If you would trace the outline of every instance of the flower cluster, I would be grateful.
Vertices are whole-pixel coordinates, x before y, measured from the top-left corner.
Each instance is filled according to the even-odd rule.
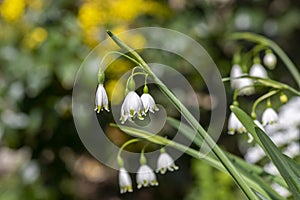
[[[144,120],[143,115],[145,116],[148,111],[152,112],[157,111],[159,110],[155,103],[154,99],[153,98],[149,93],[148,95],[148,88],[145,84],[144,88],[144,92],[141,97],[134,91],[129,91],[125,98],[121,107],[121,116],[120,120],[123,125],[127,120],[132,121],[133,121],[133,119],[137,117],[141,120]]]
[[[264,126],[268,125],[272,125],[278,122],[278,116],[276,112],[273,108],[269,107],[263,112],[262,117],[262,123],[255,119],[253,121],[256,125],[257,126],[264,131],[265,131]],[[242,133],[247,133],[247,130],[233,112],[232,112],[229,117],[228,124],[228,134],[232,135],[236,132],[241,134]],[[248,135],[248,141],[250,144],[253,140],[253,138],[252,136],[249,132]]]
[[[249,76],[261,78],[268,78],[267,72],[263,65],[261,63],[259,58],[255,57],[253,60],[253,64],[250,68],[248,73],[244,72],[243,71],[242,67],[239,63],[241,59],[235,59],[234,64],[231,69],[230,76],[232,89],[237,90],[239,90],[239,95],[249,95],[253,94],[255,90],[253,86],[254,82],[252,79],[243,76]],[[274,69],[277,62],[276,56],[269,50],[267,50],[263,59],[263,61],[264,65],[270,69]]]
[[[137,172],[136,177],[137,188],[139,189],[143,187],[153,186],[157,186],[159,185],[155,174],[151,167],[148,164],[143,152],[141,153],[140,162],[141,166],[139,167]],[[178,166],[175,165],[174,161],[170,155],[162,148],[161,153],[157,161],[157,166],[156,173],[161,172],[161,174],[165,174],[167,170],[171,171],[178,170]],[[121,158],[119,156],[118,160],[122,162],[119,162],[120,167],[119,174],[119,182],[120,192],[121,194],[127,192],[132,192],[132,183],[131,178],[129,174],[123,166],[123,162]]]
[[[299,128],[300,124],[300,118],[298,114],[296,114],[300,112],[300,97],[295,97],[286,104],[282,106],[279,110],[278,115],[276,114],[276,121],[286,122],[284,123],[270,123],[274,121],[274,116],[275,116],[273,111],[268,111],[268,107],[262,116],[270,115],[269,122],[265,127],[265,131],[276,146],[282,149],[283,154],[287,155],[291,158],[295,158],[300,156],[300,146],[299,142],[300,136]],[[259,145],[256,144],[252,147],[248,148],[245,154],[245,160],[250,163],[257,163],[263,160],[266,156],[264,152]],[[279,175],[279,172],[275,166],[272,162],[267,162],[264,166],[264,170],[269,173],[275,175]],[[277,186],[275,187],[271,186],[280,194],[285,197],[289,196],[291,194],[287,190],[282,187]]]

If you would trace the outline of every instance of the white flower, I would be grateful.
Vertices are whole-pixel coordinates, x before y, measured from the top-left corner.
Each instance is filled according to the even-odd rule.
[[[150,94],[146,93],[143,93],[142,97],[141,95],[141,99],[144,107],[144,109],[147,114],[148,110],[153,113],[155,112],[153,111],[157,111],[159,110],[155,103],[154,99],[153,98]]]
[[[130,192],[134,191],[132,189],[132,183],[131,178],[129,174],[126,170],[126,169],[122,167],[121,169],[120,167],[119,174],[119,180],[120,192],[121,194],[126,192]]]
[[[272,183],[271,187],[281,196],[285,198],[289,197],[291,194],[291,192],[289,190],[282,186],[276,183]]]
[[[164,152],[162,152],[159,157],[157,163],[157,169],[156,171],[158,174],[159,170],[161,174],[165,174],[167,170],[172,171],[177,170],[180,168],[174,164],[174,160],[172,158],[168,153]]]
[[[276,56],[272,53],[268,53],[264,55],[263,61],[264,65],[270,69],[274,69],[276,65],[277,61],[277,60]]]
[[[254,93],[255,91],[253,85],[253,81],[249,78],[241,78],[239,82],[239,88],[237,88],[242,90],[239,93],[239,95],[250,95]],[[242,75],[246,75],[248,74],[244,74]],[[244,89],[241,89],[242,88]]]
[[[283,151],[284,154],[292,158],[296,157],[297,156],[300,154],[300,146],[298,142],[291,142]]]
[[[242,70],[240,65],[236,64],[234,64],[231,69],[230,76],[231,85],[232,89],[238,89],[240,84],[239,85],[240,79],[237,79],[238,76],[239,78],[242,74]]]
[[[141,99],[137,94],[136,92],[132,91],[130,91],[125,98],[123,103],[121,107],[121,118],[120,118],[122,125],[128,119],[133,120],[137,115],[140,120],[141,120],[145,119],[141,116],[144,115],[144,109],[143,104]]]
[[[267,72],[263,66],[260,64],[259,63],[252,65],[252,66],[249,73],[250,76],[258,77],[263,78],[267,78]]]
[[[245,160],[250,163],[256,163],[264,157],[265,157],[265,153],[264,152],[259,145],[256,145],[248,149],[245,155]]]
[[[103,84],[98,84],[98,87],[96,93],[95,100],[95,104],[96,106],[95,111],[97,111],[97,113],[98,113],[103,110],[103,108],[108,111],[109,111],[108,104],[108,99],[107,94],[104,87],[103,88]]]
[[[153,186],[158,186],[158,182],[157,182],[155,173],[153,171],[148,165],[144,164],[140,166],[137,173],[136,180],[137,184],[137,188],[139,189],[143,186],[146,187],[150,185]]]
[[[228,124],[228,133],[232,135],[236,132],[241,133],[247,132],[245,128],[233,112],[232,112],[229,117]]]
[[[263,167],[266,172],[276,176],[280,174],[280,173],[276,167],[272,162],[267,163],[264,167]]]
[[[278,120],[278,116],[276,112],[275,112],[273,108],[268,108],[263,112],[262,119],[262,123],[264,126],[268,124],[273,124],[277,122]]]

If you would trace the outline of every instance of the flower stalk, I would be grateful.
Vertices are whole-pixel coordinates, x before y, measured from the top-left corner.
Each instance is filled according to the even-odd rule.
[[[206,144],[210,147],[215,155],[222,164],[227,171],[233,178],[242,190],[246,196],[250,199],[259,199],[246,183],[239,173],[235,167],[224,153],[218,146],[205,130],[188,110],[164,84],[151,70],[145,61],[139,56],[137,52],[136,52],[125,44],[109,31],[107,31],[108,35],[124,50],[128,51],[141,65],[146,72],[151,76],[158,85],[160,89],[169,99],[183,116],[188,122],[198,133]],[[198,154],[199,157],[199,151]]]

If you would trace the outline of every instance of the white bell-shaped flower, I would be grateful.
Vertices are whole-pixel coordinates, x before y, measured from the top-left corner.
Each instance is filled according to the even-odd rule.
[[[157,161],[157,168],[156,172],[158,173],[159,171],[161,174],[165,174],[167,170],[171,171],[178,170],[179,168],[179,167],[175,165],[173,158],[167,153],[166,153],[164,149],[161,152],[161,153]]]
[[[129,174],[125,168],[123,166],[121,169],[120,167],[119,174],[119,181],[120,193],[122,194],[127,192],[131,192],[133,191],[132,187],[132,183],[131,178]]]
[[[229,117],[228,124],[228,134],[232,135],[236,132],[240,133],[244,133],[247,132],[244,126],[243,125],[236,116],[233,112],[232,112]]]
[[[252,79],[248,78],[241,78],[239,82],[239,88],[237,88],[242,90],[239,93],[239,95],[250,95],[254,93],[255,91],[254,86],[253,88],[253,83]],[[248,74],[244,74],[242,75],[246,75]]]
[[[257,64],[253,64],[250,70],[249,75],[251,76],[263,78],[267,78],[268,76],[267,77],[267,72],[263,66],[259,63],[255,63]]]
[[[149,111],[153,113],[155,112],[153,111],[158,111],[159,109],[156,105],[154,100],[152,96],[150,94],[146,93],[144,93],[143,95],[142,93],[141,99],[144,107],[144,111],[147,113]]]
[[[139,168],[137,172],[136,180],[137,184],[137,188],[140,189],[143,185],[144,187],[151,186],[158,186],[158,184],[155,173],[153,171],[147,164],[142,164]]]
[[[277,61],[277,59],[275,55],[271,52],[267,52],[264,57],[263,60],[264,65],[270,69],[271,69],[271,70],[275,68]]]
[[[241,66],[237,64],[234,64],[231,69],[230,76],[231,88],[234,89],[238,89],[240,84],[239,81],[240,83],[240,79],[238,79],[236,78],[242,76],[243,73],[242,70]]]
[[[103,108],[108,111],[109,111],[108,104],[108,99],[107,94],[103,85],[104,84],[98,84],[98,85],[95,97],[95,104],[96,106],[95,111],[97,111],[97,113],[98,113],[103,110]]]
[[[145,119],[141,116],[144,115],[144,109],[142,101],[135,91],[130,91],[125,98],[121,107],[121,117],[120,119],[122,124],[125,123],[126,119],[133,120],[136,116],[141,120]]]
[[[263,112],[262,117],[262,125],[264,125],[264,126],[268,124],[272,124],[271,125],[275,123],[277,123],[278,119],[278,116],[276,112],[273,108],[268,108]]]

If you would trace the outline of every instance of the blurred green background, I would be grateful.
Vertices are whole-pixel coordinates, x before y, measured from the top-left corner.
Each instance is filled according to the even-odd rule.
[[[71,110],[73,81],[82,61],[97,44],[107,38],[105,30],[109,29],[115,33],[138,27],[151,26],[165,27],[185,33],[201,43],[209,53],[219,68],[223,77],[229,75],[233,50],[224,41],[224,37],[234,31],[250,31],[262,34],[276,41],[288,54],[295,63],[300,66],[299,46],[300,42],[300,2],[296,0],[257,0],[253,1],[221,0],[113,0],[109,1],[99,0],[0,0],[0,160],[0,200],[26,199],[109,199],[113,200],[122,199],[170,199],[174,200],[181,199],[191,200],[196,199],[242,199],[240,192],[229,176],[217,171],[200,161],[194,161],[185,155],[176,162],[180,167],[180,171],[163,176],[157,175],[161,186],[136,190],[130,194],[120,195],[117,178],[118,172],[103,165],[89,154],[81,142],[74,127]],[[242,156],[238,149],[236,137],[227,137],[225,128],[219,142],[222,147],[238,155]],[[280,64],[270,75],[274,79],[296,86],[291,77]],[[106,83],[109,95],[116,82],[112,79]],[[209,112],[204,101],[201,117]],[[228,103],[231,103],[231,92],[228,86]],[[207,125],[209,117],[203,117],[203,126]],[[249,100],[242,99],[246,106]]]

